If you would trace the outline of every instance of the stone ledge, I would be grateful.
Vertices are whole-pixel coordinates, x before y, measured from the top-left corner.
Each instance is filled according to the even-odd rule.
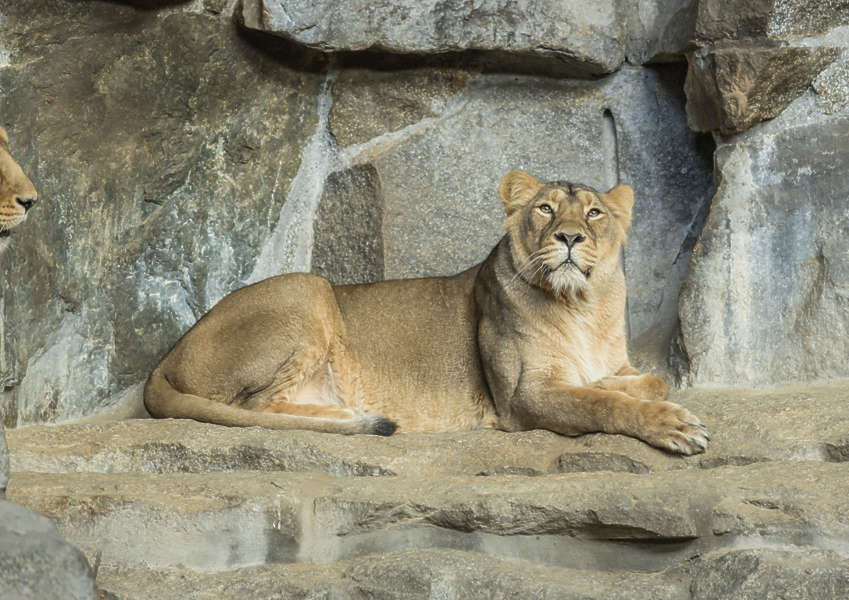
[[[91,558],[100,551],[103,566],[184,566],[211,571],[274,562],[329,562],[381,552],[430,547],[473,550],[492,555],[579,568],[649,571],[662,570],[703,552],[750,544],[782,545],[814,540],[820,548],[843,552],[849,529],[849,472],[844,465],[815,462],[777,462],[708,470],[679,470],[640,475],[628,473],[576,473],[529,477],[408,477],[366,478],[336,478],[316,473],[249,472],[193,474],[59,474],[13,473],[8,492],[11,499],[54,518],[63,534]]]
[[[692,564],[658,573],[618,573],[541,566],[522,561],[507,561],[471,552],[443,549],[416,550],[376,555],[330,564],[265,565],[218,573],[201,572],[183,569],[101,569],[98,584],[118,600],[146,600],[151,597],[209,599],[237,597],[268,598],[404,598],[408,600],[441,597],[488,600],[494,597],[626,600],[638,597],[647,600],[673,599],[688,600],[760,599],[768,597],[792,597],[801,600],[817,600],[849,596],[849,561],[832,553],[810,548],[779,550],[760,548],[711,553],[695,560]]]
[[[568,438],[545,431],[513,433],[482,431],[426,435],[412,434],[383,438],[371,436],[341,436],[302,431],[279,432],[257,428],[231,428],[180,420],[133,420],[89,425],[31,426],[7,431],[12,472],[201,472],[246,470],[269,471],[320,471],[334,476],[411,475],[417,476],[518,474],[523,475],[586,471],[621,471],[637,473],[748,464],[772,460],[798,460],[845,461],[849,453],[849,389],[842,385],[789,387],[773,390],[690,390],[673,394],[673,399],[689,408],[710,427],[712,441],[706,454],[685,458],[669,455],[632,438],[599,434]]]

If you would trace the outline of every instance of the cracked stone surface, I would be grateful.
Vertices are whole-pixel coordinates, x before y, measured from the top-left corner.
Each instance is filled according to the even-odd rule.
[[[23,1],[0,6],[0,38],[8,52],[9,66],[0,67],[0,113],[5,116],[14,155],[33,179],[43,200],[0,261],[4,343],[0,344],[0,419],[8,425],[77,418],[141,395],[140,382],[182,333],[227,292],[245,283],[262,243],[274,227],[300,163],[301,149],[316,127],[316,101],[321,77],[288,67],[246,41],[227,18],[181,12],[163,14],[119,4]]]
[[[0,499],[0,597],[18,600],[41,600],[49,598],[66,598],[70,600],[93,600],[97,597],[93,573],[83,554],[62,538],[53,522],[46,517],[16,504]]]
[[[426,598],[437,589],[467,597],[490,597],[513,593],[527,597],[614,597],[638,589],[647,598],[752,598],[793,593],[802,598],[840,598],[847,586],[849,518],[849,438],[845,385],[761,390],[689,390],[674,397],[710,424],[713,441],[704,456],[674,457],[625,436],[593,435],[569,438],[542,431],[515,433],[488,431],[436,435],[356,436],[230,428],[177,420],[140,420],[95,424],[26,427],[9,431],[12,466],[8,497],[55,520],[60,532],[99,565],[98,586],[118,598],[137,598],[154,592],[165,597],[181,597],[189,585],[195,597],[232,597],[249,592],[261,597],[311,597],[318,593],[341,597]]]
[[[849,190],[844,174],[848,164],[842,141],[849,131],[846,113],[824,114],[811,93],[802,98],[776,119],[719,145],[716,154],[718,189],[699,241],[694,250],[689,275],[680,298],[681,344],[690,361],[686,380],[691,384],[763,385],[849,376],[849,369],[845,357],[849,349],[849,258],[846,252],[849,214],[845,201]]]
[[[247,27],[285,37],[301,44],[327,52],[369,50],[397,53],[435,54],[473,50],[496,51],[511,54],[551,57],[566,63],[578,74],[612,73],[625,59],[624,29],[618,16],[619,4],[616,0],[605,0],[590,4],[571,1],[567,5],[549,0],[534,3],[522,2],[505,3],[488,0],[474,4],[428,1],[382,2],[356,0],[352,2],[260,0],[243,4],[242,19]]]
[[[0,426],[0,501],[5,497],[5,491],[8,480],[9,468],[9,456],[5,433],[5,429],[1,423]]]
[[[568,472],[618,471],[636,473],[686,469],[707,469],[775,460],[849,461],[849,418],[846,413],[849,394],[843,385],[813,387],[803,386],[772,390],[691,390],[674,394],[672,399],[689,409],[710,427],[712,440],[707,453],[685,458],[664,453],[630,437],[596,434],[570,438],[545,431],[510,433],[487,431],[428,435],[412,434],[382,438],[363,436],[336,436],[304,431],[276,432],[259,428],[236,429],[182,420],[135,420],[93,424],[23,427],[8,431],[12,470],[52,473],[103,472],[195,473],[221,471],[320,471],[336,477],[364,476],[467,475],[541,475]]]

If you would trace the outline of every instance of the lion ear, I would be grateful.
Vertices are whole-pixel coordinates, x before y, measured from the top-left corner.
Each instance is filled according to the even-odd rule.
[[[518,170],[514,170],[507,174],[502,180],[499,187],[499,193],[508,216],[512,214],[532,199],[542,185],[532,176],[524,172]]]
[[[7,146],[8,144],[8,135],[6,131],[3,127],[0,127],[0,144]]]
[[[605,196],[605,200],[614,216],[626,232],[630,225],[634,200],[634,194],[632,188],[625,184],[620,184],[609,190]]]

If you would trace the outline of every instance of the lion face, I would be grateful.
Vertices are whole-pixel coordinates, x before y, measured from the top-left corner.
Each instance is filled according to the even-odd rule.
[[[559,296],[580,295],[594,279],[618,267],[619,250],[625,242],[633,204],[633,192],[628,185],[619,185],[605,194],[583,185],[561,182],[542,184],[526,173],[513,171],[502,180],[500,192],[508,216],[506,224],[519,276],[528,282]]]
[[[29,210],[37,201],[37,191],[32,183],[12,157],[8,147],[8,137],[6,131],[0,126],[0,252],[8,245],[12,229],[16,227],[25,221]]]

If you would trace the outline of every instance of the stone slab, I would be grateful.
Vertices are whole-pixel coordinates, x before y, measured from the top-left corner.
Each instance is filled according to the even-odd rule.
[[[179,569],[162,570],[102,568],[98,579],[99,585],[120,600],[145,600],[151,597],[209,599],[244,597],[259,598],[309,598],[328,597],[338,600],[363,598],[412,600],[439,597],[488,600],[492,598],[529,598],[574,600],[605,599],[631,599],[636,594],[647,600],[683,599],[687,597],[684,583],[673,578],[655,574],[598,572],[536,565],[528,562],[503,560],[478,553],[447,549],[423,549],[374,555],[330,564],[265,565],[218,573],[209,573]]]
[[[595,74],[612,72],[624,62],[626,34],[617,0],[605,0],[588,4],[577,0],[530,2],[523,1],[506,3],[489,0],[472,4],[409,0],[401,2],[355,0],[350,2],[294,0],[258,0],[243,3],[241,17],[246,27],[284,37],[300,44],[326,52],[373,50],[383,52],[405,54],[439,54],[469,51],[495,51],[505,54],[547,58],[567,64],[575,74]]]
[[[693,254],[688,277],[679,302],[681,345],[688,359],[684,382],[693,385],[763,386],[849,377],[849,303],[849,257],[844,250],[849,244],[849,209],[845,203],[849,190],[845,173],[849,163],[844,141],[849,132],[849,119],[845,113],[825,114],[811,93],[799,98],[779,118],[719,144],[716,154],[718,189],[707,220]]]
[[[336,478],[314,473],[253,472],[186,474],[13,474],[8,497],[55,519],[61,532],[89,556],[99,553],[103,565],[119,567],[183,567],[217,570],[270,562],[329,562],[383,552],[432,547],[452,548],[569,567],[608,570],[655,571],[671,567],[695,554],[753,543],[797,545],[801,539],[828,551],[845,552],[844,539],[849,533],[849,471],[844,464],[813,462],[774,462],[740,467],[721,467],[709,471],[681,470],[640,475],[629,473],[575,473],[541,476],[439,477],[385,477],[375,486],[372,478]]]
[[[261,471],[319,471],[337,477],[363,476],[538,475],[561,472],[616,471],[643,473],[667,470],[709,468],[775,460],[849,461],[849,390],[844,384],[828,386],[800,386],[769,390],[691,390],[673,393],[672,399],[689,408],[709,426],[712,440],[705,454],[691,457],[672,456],[629,437],[598,434],[569,438],[545,431],[510,433],[491,431],[438,434],[408,434],[384,438],[372,436],[344,436],[303,431],[280,432],[256,428],[231,428],[183,420],[134,420],[95,424],[22,427],[8,431],[12,470],[57,473],[93,472],[106,473],[133,472],[168,473],[252,470]]]
[[[94,600],[97,596],[92,570],[82,553],[63,539],[50,519],[14,503],[0,499],[0,598],[12,600],[42,600],[56,598],[72,600]]]

